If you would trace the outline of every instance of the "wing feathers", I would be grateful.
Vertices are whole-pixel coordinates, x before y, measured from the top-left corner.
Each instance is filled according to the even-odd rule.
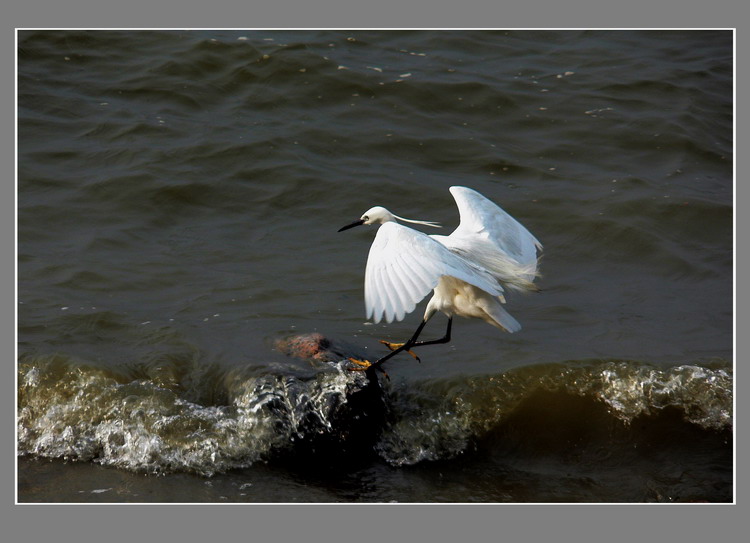
[[[477,192],[466,187],[453,186],[449,189],[456,202],[460,216],[460,224],[450,236],[434,236],[442,243],[454,252],[488,270],[499,280],[504,283],[522,290],[534,290],[532,283],[537,274],[537,251],[542,251],[542,245],[524,226],[494,203]]]
[[[365,276],[365,300],[367,317],[375,322],[401,320],[436,286],[442,276],[454,277],[472,285],[504,302],[502,283],[520,290],[534,290],[532,282],[537,274],[537,251],[541,251],[542,245],[526,228],[495,204],[477,192],[465,187],[451,187],[450,191],[456,200],[461,220],[459,227],[449,236],[429,236],[390,220],[380,226],[370,249]],[[515,331],[520,325],[498,305],[499,322],[510,331]]]
[[[391,264],[385,271],[385,275],[390,282],[391,286],[391,292],[396,303],[394,316],[398,321],[402,320],[406,313],[412,311],[415,305],[410,301],[409,292],[411,290],[407,285],[404,276],[404,272],[398,264],[398,260],[394,260]]]
[[[386,293],[385,300],[385,316],[386,322],[391,322],[396,314],[396,309],[398,302],[393,290],[391,283],[388,279],[385,268],[377,270],[378,284]]]
[[[414,293],[420,289],[415,288],[409,279],[409,271],[402,266],[401,259],[397,257],[391,264],[392,271],[389,275],[395,286],[395,291],[400,299],[401,307],[405,313],[411,312],[414,308],[415,304],[412,299]],[[403,313],[399,318],[397,315],[399,321],[403,318]]]
[[[502,287],[488,272],[468,262],[425,234],[393,222],[387,222],[380,227],[369,253],[365,278],[365,296],[367,316],[377,322],[384,318],[388,322],[403,319],[406,313],[413,311],[417,303],[436,287],[441,276],[446,275],[458,278],[496,296],[502,295]]]

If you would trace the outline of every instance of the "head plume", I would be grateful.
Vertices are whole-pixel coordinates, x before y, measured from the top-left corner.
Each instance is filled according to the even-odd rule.
[[[393,215],[396,219],[401,221],[410,223],[423,225],[432,227],[437,228],[443,228],[440,224],[436,222],[426,221],[407,219],[399,216]]]

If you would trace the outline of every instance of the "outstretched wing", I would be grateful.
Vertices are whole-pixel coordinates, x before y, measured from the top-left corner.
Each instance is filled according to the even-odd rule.
[[[454,186],[449,189],[458,206],[460,217],[460,224],[450,236],[434,236],[438,241],[460,256],[488,270],[501,281],[511,286],[523,289],[534,289],[532,282],[537,274],[537,250],[542,251],[542,245],[524,226],[494,203],[477,192],[466,187]]]
[[[425,234],[394,222],[387,222],[380,226],[369,253],[365,276],[365,300],[367,317],[378,323],[384,316],[386,321],[401,320],[416,307],[417,303],[436,287],[441,276],[451,276],[473,285],[495,296],[499,296],[504,290],[491,274],[471,264]]]

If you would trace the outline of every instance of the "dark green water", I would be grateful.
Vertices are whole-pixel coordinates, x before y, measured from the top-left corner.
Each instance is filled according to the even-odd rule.
[[[733,196],[732,33],[711,31],[511,32],[260,31],[140,32],[22,31],[18,41],[18,233],[19,501],[349,501],[550,502],[731,501],[733,496]],[[354,377],[287,357],[274,348],[275,340],[313,330],[381,354],[380,338],[403,342],[418,324],[423,306],[399,324],[365,324],[362,282],[373,229],[335,232],[376,204],[403,216],[441,222],[448,234],[459,220],[448,186],[468,185],[495,201],[525,225],[545,245],[539,294],[509,295],[507,307],[524,329],[506,335],[478,321],[457,320],[451,344],[423,349],[421,365],[404,355],[387,366],[391,381],[383,383],[385,418],[344,454],[310,453],[291,398],[306,398],[323,434],[331,430],[323,406],[343,392]],[[437,316],[424,333],[439,338],[445,322]]]

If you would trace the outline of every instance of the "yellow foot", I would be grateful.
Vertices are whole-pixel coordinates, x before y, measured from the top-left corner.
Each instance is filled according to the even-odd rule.
[[[404,345],[404,343],[394,343],[388,342],[384,340],[380,340],[381,343],[385,345],[392,351],[396,350]],[[412,351],[410,350],[405,351],[408,353],[419,362],[421,363],[421,361],[419,357]]]
[[[350,357],[349,356],[348,360],[360,367],[352,367],[346,368],[350,371],[366,371],[371,365],[370,361],[364,360],[360,360]]]
[[[360,367],[348,367],[347,369],[350,371],[366,371],[373,366],[369,361],[365,360],[360,360],[353,358],[349,357],[348,360]],[[390,381],[390,378],[383,368],[377,365],[377,369]]]

